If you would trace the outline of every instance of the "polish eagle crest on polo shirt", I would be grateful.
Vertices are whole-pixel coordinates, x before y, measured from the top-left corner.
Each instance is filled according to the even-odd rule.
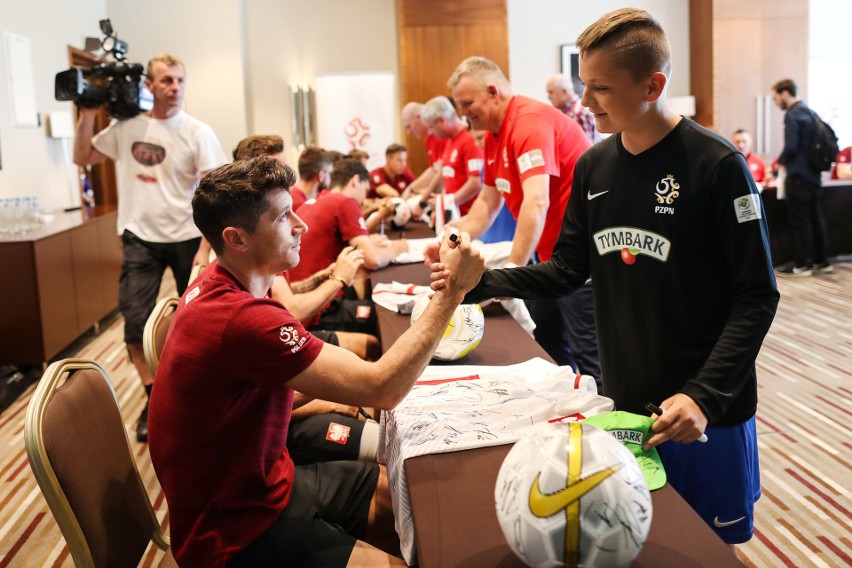
[[[289,324],[279,327],[279,339],[290,348],[291,353],[295,353],[299,351],[306,341],[308,337],[301,336],[298,329],[292,325]]]

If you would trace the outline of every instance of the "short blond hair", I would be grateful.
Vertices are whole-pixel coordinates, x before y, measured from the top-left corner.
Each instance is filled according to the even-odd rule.
[[[603,49],[611,55],[613,64],[620,68],[628,70],[637,82],[658,71],[669,77],[671,72],[671,53],[669,43],[663,28],[655,18],[646,11],[634,8],[624,8],[607,13],[583,31],[575,42],[582,57],[585,52]]]
[[[146,68],[146,75],[150,78],[153,73],[153,67],[156,62],[161,62],[170,67],[175,66],[181,66],[185,72],[185,67],[182,61],[177,57],[173,55],[165,53],[161,53],[150,59]]]
[[[486,86],[489,82],[493,82],[503,94],[507,93],[509,89],[509,82],[499,66],[484,57],[472,56],[462,61],[454,71],[448,81],[448,86],[451,90],[455,87],[462,77],[467,76],[473,77],[482,87]]]

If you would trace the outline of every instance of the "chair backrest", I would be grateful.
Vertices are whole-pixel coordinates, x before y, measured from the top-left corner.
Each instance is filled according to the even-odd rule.
[[[188,282],[190,285],[208,266],[204,264],[198,264],[192,266]],[[213,254],[211,250],[211,255]]]
[[[45,372],[29,404],[25,421],[24,436],[30,466],[67,543],[76,567],[137,566],[151,540],[163,550],[170,545],[156,517],[131,451],[115,392],[105,372],[96,362],[80,359],[68,359],[52,363]]]
[[[180,299],[176,297],[168,297],[159,300],[146,322],[143,332],[143,350],[146,362],[151,370],[152,375],[156,374],[159,359],[165,344],[171,322]]]

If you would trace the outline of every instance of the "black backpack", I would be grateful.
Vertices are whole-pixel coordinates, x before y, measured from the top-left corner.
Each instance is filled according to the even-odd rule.
[[[831,126],[824,122],[813,110],[809,110],[815,122],[814,123],[810,144],[806,151],[806,155],[808,162],[814,170],[821,172],[830,170],[834,162],[839,151],[838,140]]]

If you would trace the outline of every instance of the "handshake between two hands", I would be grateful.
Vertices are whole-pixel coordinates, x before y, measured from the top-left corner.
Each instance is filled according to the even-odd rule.
[[[458,233],[446,226],[439,250],[433,250],[426,253],[427,262],[431,261],[431,287],[433,291],[445,290],[464,294],[476,286],[485,270],[485,262],[481,252],[471,247],[470,235],[465,232]],[[437,260],[434,256],[437,251]]]

